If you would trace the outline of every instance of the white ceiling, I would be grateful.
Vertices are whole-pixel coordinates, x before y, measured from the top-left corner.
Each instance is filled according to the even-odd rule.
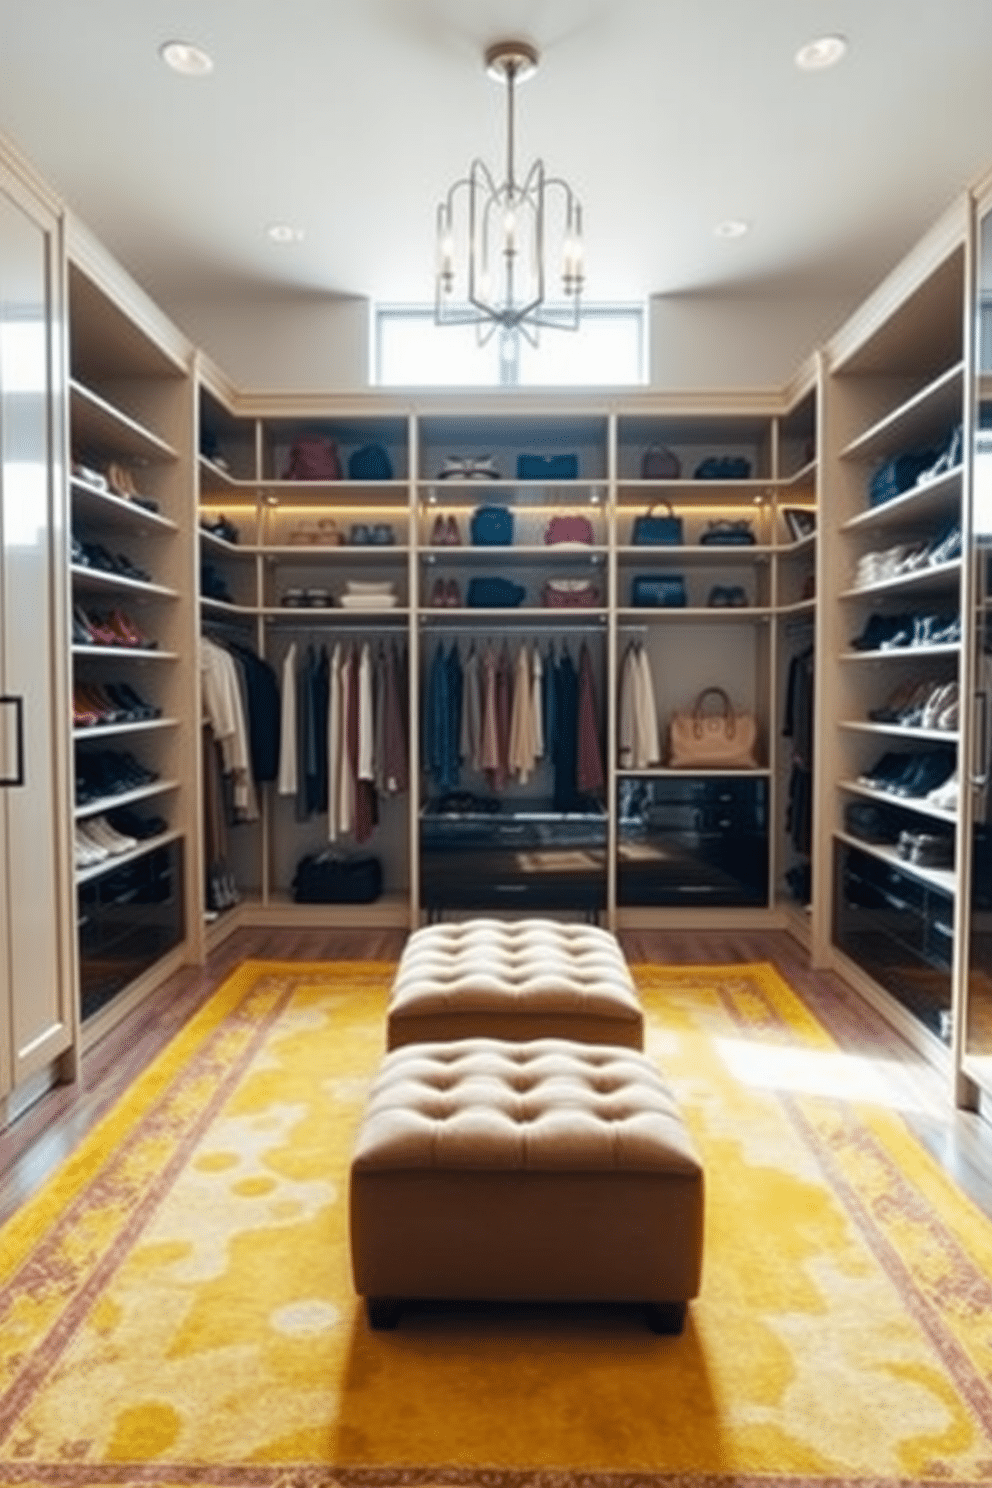
[[[541,70],[519,93],[518,132],[521,164],[538,154],[580,194],[586,212],[588,299],[599,301],[688,292],[861,298],[962,188],[992,164],[992,0],[86,0],[0,0],[0,129],[165,308],[195,299],[305,291],[397,301],[430,299],[435,203],[476,154],[501,165],[504,98],[482,69],[481,50],[492,40],[520,34],[541,48]],[[172,37],[195,42],[212,54],[216,70],[203,79],[181,78],[163,67],[157,48]],[[837,31],[849,39],[848,57],[832,71],[803,75],[792,62],[800,44]],[[277,248],[263,233],[274,220],[302,227],[303,242]],[[713,227],[726,218],[745,218],[752,231],[738,242],[715,238]]]

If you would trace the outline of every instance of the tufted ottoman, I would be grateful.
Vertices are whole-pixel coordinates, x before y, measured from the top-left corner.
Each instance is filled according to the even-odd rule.
[[[350,1180],[350,1230],[353,1276],[373,1327],[393,1327],[404,1299],[596,1300],[645,1303],[655,1331],[681,1332],[687,1303],[699,1290],[703,1237],[703,1172],[691,1138],[665,1081],[648,1058],[638,1052],[551,1039],[521,1043],[477,1039],[407,1046],[387,1055],[373,1084],[354,1152]]]
[[[478,1037],[524,1040],[554,1037],[643,1049],[643,1017],[639,997],[616,937],[601,928],[532,918],[511,922],[480,918],[458,924],[426,926],[410,935],[397,969],[387,1015],[387,1047],[393,1049],[409,1043]]]

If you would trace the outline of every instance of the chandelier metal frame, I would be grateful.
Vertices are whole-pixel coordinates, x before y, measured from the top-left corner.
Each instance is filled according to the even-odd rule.
[[[542,328],[573,330],[579,327],[584,271],[581,204],[565,180],[549,176],[541,159],[535,160],[521,181],[517,178],[515,162],[515,88],[537,69],[539,53],[528,42],[506,41],[491,45],[484,54],[488,75],[506,84],[506,176],[498,183],[482,159],[473,159],[468,175],[455,182],[437,209],[437,260],[434,319],[438,325],[475,325],[482,345],[498,330],[509,335],[519,331],[535,346]],[[555,224],[560,240],[562,301],[547,300],[546,250],[555,206],[559,212]],[[466,285],[464,299],[454,297],[460,280]]]

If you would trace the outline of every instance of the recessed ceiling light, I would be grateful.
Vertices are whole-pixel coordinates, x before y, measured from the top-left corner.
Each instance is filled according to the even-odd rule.
[[[795,55],[795,64],[799,69],[809,71],[824,70],[837,64],[847,52],[847,39],[840,35],[827,35],[810,41],[800,48]]]
[[[715,236],[726,239],[739,239],[748,233],[750,226],[748,222],[738,219],[728,219],[717,224],[713,231]]]
[[[290,244],[302,241],[304,237],[304,229],[285,223],[272,223],[266,229],[266,235],[272,242],[281,245]]]
[[[214,63],[209,54],[202,49],[188,42],[175,40],[164,43],[158,50],[163,61],[176,72],[186,76],[204,76],[213,71]]]

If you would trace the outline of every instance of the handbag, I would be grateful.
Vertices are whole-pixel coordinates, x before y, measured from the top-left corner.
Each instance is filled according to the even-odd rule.
[[[393,474],[392,464],[386,451],[381,445],[371,444],[353,452],[349,458],[348,464],[349,478],[353,480],[390,480]]]
[[[690,712],[675,712],[669,727],[669,765],[674,768],[729,769],[752,769],[756,767],[757,726],[753,714],[736,712],[727,693],[721,687],[709,687],[700,691]],[[707,711],[711,698],[719,703],[719,711]]]
[[[314,481],[336,481],[342,479],[342,469],[336,441],[324,435],[308,435],[297,439],[291,447],[289,460],[281,478],[285,480]]]
[[[709,522],[699,540],[702,545],[727,546],[748,546],[755,544],[755,538],[751,523],[747,519],[737,520],[722,519]]]
[[[493,457],[487,455],[463,457],[447,456],[439,474],[439,479],[499,479],[499,473]]]
[[[712,456],[703,460],[694,470],[694,478],[705,480],[739,480],[751,478],[751,462],[744,457],[718,457]]]
[[[501,576],[470,578],[466,593],[466,605],[472,608],[515,608],[521,604],[526,594],[525,587]]]
[[[644,479],[676,480],[681,476],[681,463],[677,455],[665,446],[655,444],[649,447],[642,456],[641,474]]]
[[[549,579],[543,586],[542,601],[545,608],[596,608],[600,603],[600,592],[598,586],[589,579]]]
[[[639,575],[633,578],[631,589],[631,605],[637,607],[684,608],[687,604],[687,593],[684,579],[682,574],[667,574]]]
[[[325,849],[322,853],[306,855],[299,861],[292,884],[295,903],[371,903],[381,896],[383,885],[383,875],[381,861],[375,856],[356,855],[351,857],[340,857]]]
[[[663,502],[652,505],[646,513],[636,516],[633,523],[631,539],[633,546],[678,546],[683,544],[683,528],[682,519],[675,515],[671,503]],[[668,515],[654,515],[658,505],[667,507]]]
[[[547,545],[579,543],[591,545],[594,541],[594,531],[590,519],[581,515],[558,515],[553,517],[546,528],[544,541]]]
[[[514,520],[512,511],[503,506],[483,506],[476,509],[470,521],[470,535],[472,544],[479,546],[503,546],[512,544]]]
[[[564,454],[547,457],[530,454],[519,454],[517,461],[517,478],[521,480],[572,480],[578,477],[578,456],[574,454]]]

